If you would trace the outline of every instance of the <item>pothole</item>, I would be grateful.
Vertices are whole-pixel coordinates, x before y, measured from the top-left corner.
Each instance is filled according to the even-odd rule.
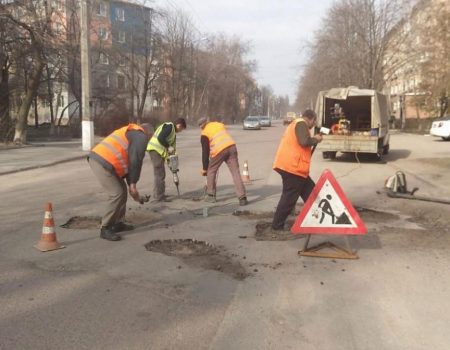
[[[242,217],[248,219],[266,219],[271,218],[275,215],[274,214],[273,212],[261,212],[257,211],[241,210],[235,210],[233,213],[234,216]]]
[[[355,207],[359,215],[363,221],[364,222],[370,222],[377,223],[381,222],[394,221],[399,219],[400,217],[397,215],[390,213],[379,211],[374,210],[361,207]]]
[[[61,225],[62,228],[71,229],[96,229],[100,228],[101,224],[101,217],[97,216],[75,216],[70,218],[67,222]],[[149,225],[154,223],[160,221],[161,215],[157,213],[146,211],[128,211],[125,220],[126,222],[135,226],[136,227]]]
[[[198,241],[194,239],[174,239],[172,240],[153,240],[146,244],[145,247],[148,251],[161,253],[165,255],[179,257],[187,266],[199,267],[205,269],[218,271],[226,274],[237,280],[244,280],[249,275],[240,263],[232,260],[223,247],[216,247],[204,241]]]
[[[150,225],[157,222],[161,220],[162,215],[158,213],[156,213],[147,208],[147,210],[143,211],[132,211],[127,212],[126,218],[126,222],[133,224],[135,226],[143,226]]]
[[[75,216],[71,218],[68,221],[60,226],[63,228],[72,229],[95,229],[100,228],[101,224],[101,217],[97,216]]]

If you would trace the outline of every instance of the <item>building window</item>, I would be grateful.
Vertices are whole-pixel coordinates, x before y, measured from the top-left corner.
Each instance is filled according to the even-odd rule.
[[[106,40],[108,36],[108,32],[107,32],[106,28],[100,27],[98,32],[98,36],[100,40]]]
[[[57,106],[60,107],[64,107],[65,105],[65,101],[63,100],[65,100],[63,95],[58,95],[57,100]]]
[[[123,66],[122,67],[126,66],[126,64],[127,58],[124,56],[120,56],[119,59],[119,66]]]
[[[117,85],[118,89],[124,89],[126,88],[125,83],[125,78],[124,76],[119,74],[117,77]]]
[[[116,15],[116,19],[119,21],[125,21],[124,10],[125,9],[118,8],[117,7],[115,11]]]
[[[109,64],[109,60],[107,55],[105,53],[101,52],[99,55],[99,60],[101,64],[109,65],[107,64]]]
[[[57,22],[55,22],[54,25],[54,33],[58,35],[62,33],[63,29],[63,25],[61,23]]]
[[[123,43],[125,43],[126,39],[126,35],[124,31],[119,31],[118,34],[118,42]]]
[[[13,10],[13,16],[17,19],[19,19],[24,16],[24,12],[23,8],[19,7],[18,7]]]
[[[97,12],[96,10],[97,16],[99,16],[106,17],[107,13],[106,8],[106,4],[103,2],[101,2],[97,4]]]

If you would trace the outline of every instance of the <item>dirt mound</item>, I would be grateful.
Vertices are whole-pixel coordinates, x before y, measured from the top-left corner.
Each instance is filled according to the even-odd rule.
[[[218,271],[226,274],[237,280],[244,280],[249,275],[240,263],[232,260],[223,247],[216,247],[206,242],[189,239],[175,239],[173,240],[154,240],[149,242],[145,246],[148,251],[161,253],[170,256],[174,256],[182,259],[185,264],[189,266],[198,267],[205,269]]]

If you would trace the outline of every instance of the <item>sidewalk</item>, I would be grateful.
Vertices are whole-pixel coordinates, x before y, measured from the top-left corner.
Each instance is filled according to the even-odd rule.
[[[0,176],[27,170],[50,166],[83,158],[87,156],[88,152],[82,150],[81,140],[76,140],[41,142],[34,142],[22,147],[0,148]]]

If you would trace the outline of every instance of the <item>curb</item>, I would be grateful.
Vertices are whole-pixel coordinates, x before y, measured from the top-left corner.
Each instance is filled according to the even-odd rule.
[[[38,165],[20,168],[3,172],[0,172],[0,176],[5,175],[21,172],[36,169],[48,167],[64,163],[82,159],[87,157],[87,153],[86,155],[77,156],[57,161],[41,165]]]

